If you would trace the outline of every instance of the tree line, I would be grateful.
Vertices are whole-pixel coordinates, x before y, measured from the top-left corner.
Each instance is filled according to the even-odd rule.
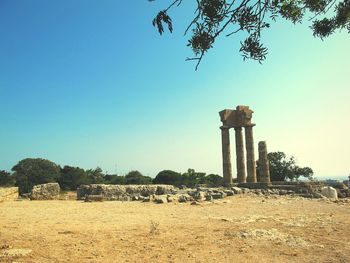
[[[60,184],[61,189],[66,190],[76,190],[79,185],[88,184],[119,184],[123,185],[134,184],[171,184],[176,186],[185,185],[189,187],[193,187],[198,184],[206,184],[210,186],[218,186],[222,185],[223,181],[221,176],[213,174],[205,175],[207,173],[197,172],[193,169],[188,169],[184,174],[169,170],[164,170],[158,173],[155,178],[147,176],[136,170],[129,172],[125,175],[112,174],[104,173],[100,167],[93,169],[86,169],[66,165],[62,167],[49,160],[38,158],[27,158],[20,161],[13,167],[11,173],[0,169],[0,186],[18,186],[21,193],[29,193],[34,185],[52,182],[56,182]]]
[[[57,182],[63,190],[76,190],[79,185],[86,184],[119,184],[123,185],[132,184],[170,184],[176,186],[184,185],[188,187],[193,187],[200,184],[204,184],[213,187],[223,186],[223,179],[220,175],[214,174],[208,174],[190,169],[183,173],[170,170],[164,170],[159,172],[154,178],[144,175],[137,170],[131,171],[124,175],[104,173],[100,167],[93,169],[86,169],[66,165],[62,167],[49,160],[38,158],[27,158],[20,161],[13,167],[11,173],[0,169],[0,186],[18,186],[21,193],[29,193],[34,185],[52,182]],[[282,152],[272,152],[267,155],[270,163],[270,175],[272,181],[298,180],[301,176],[312,180],[313,173],[312,169],[308,167],[301,167],[297,166],[294,157],[288,157]]]

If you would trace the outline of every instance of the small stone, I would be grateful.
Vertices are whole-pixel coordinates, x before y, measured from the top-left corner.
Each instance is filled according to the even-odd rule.
[[[241,188],[237,187],[231,187],[231,189],[234,193],[235,194],[242,194],[243,192]]]
[[[181,195],[178,197],[178,201],[181,202],[179,203],[186,202],[188,201],[188,197],[185,195]]]
[[[212,195],[209,193],[207,193],[205,197],[206,199],[206,201],[212,201],[213,199]]]
[[[157,204],[161,204],[169,202],[167,200],[167,196],[156,196],[155,200],[154,200]]]
[[[233,196],[235,194],[233,190],[226,190],[224,191],[227,196]]]

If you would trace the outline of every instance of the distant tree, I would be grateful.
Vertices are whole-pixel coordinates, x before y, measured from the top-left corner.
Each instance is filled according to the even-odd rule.
[[[160,172],[159,172],[155,178],[153,180],[154,183],[157,184],[166,184],[178,186],[182,184],[182,176],[180,173],[170,170],[164,170]]]
[[[288,179],[293,180],[297,180],[301,177],[303,177],[311,180],[313,177],[313,170],[309,167],[303,167],[295,166],[294,169],[294,176],[291,178]]]
[[[182,184],[183,184],[189,187],[193,187],[197,185],[198,184],[204,184],[206,183],[205,178],[205,173],[199,172],[197,172],[193,169],[189,168],[186,172],[182,174]]]
[[[216,174],[210,174],[205,176],[205,181],[208,186],[213,187],[218,187],[223,185],[224,184],[223,177],[220,176]]]
[[[15,184],[15,180],[14,176],[10,173],[3,170],[0,170],[0,186],[14,186]]]
[[[58,179],[58,183],[59,183],[61,188],[65,190],[76,190],[78,186],[82,185],[83,184],[88,184],[90,183],[87,174],[84,169],[77,167],[65,166],[60,170],[60,175]]]
[[[223,35],[227,37],[235,35],[238,42],[244,36],[246,37],[241,43],[240,51],[245,59],[247,58],[256,60],[260,62],[264,60],[268,52],[261,42],[261,33],[280,17],[295,24],[303,22],[303,17],[309,16],[312,24],[310,27],[313,31],[313,35],[322,39],[329,36],[336,31],[347,30],[350,34],[350,0],[242,0],[238,1],[230,0],[197,0],[193,1],[193,17],[190,18],[188,26],[185,30],[185,34],[192,32],[187,45],[191,47],[194,54],[194,58],[186,58],[197,62],[196,70],[205,53],[212,48],[216,40]],[[168,6],[157,14],[153,21],[153,24],[161,35],[164,31],[164,24],[168,27],[169,31],[173,32],[173,23],[171,18],[168,14],[170,10],[177,6],[179,6],[185,1],[179,0],[168,0]],[[148,0],[153,3],[156,0]]]
[[[105,180],[103,172],[101,168],[99,167],[98,167],[94,169],[90,169],[86,170],[86,174],[88,179],[88,182],[92,184],[101,184],[105,183]]]
[[[126,182],[126,184],[152,184],[152,178],[147,176],[143,176],[139,171],[131,171],[125,176]]]
[[[285,153],[281,152],[268,152],[268,158],[270,166],[270,176],[272,181],[284,181],[288,179],[291,180],[296,180],[301,177],[305,177],[309,179],[312,179],[313,172],[311,168],[307,167],[300,167],[296,165],[295,158],[292,156],[288,158]]]
[[[55,163],[45,159],[38,158],[34,159],[32,158],[28,158],[20,161],[12,169],[14,172],[14,176],[16,180],[16,185],[19,187],[20,193],[25,193],[31,191],[32,187],[37,184],[41,184],[51,182],[56,182],[60,174],[60,167]]]
[[[111,174],[113,175],[108,174],[106,175],[105,176],[105,183],[107,184],[122,185],[126,184],[126,181],[125,176],[120,176],[116,174]]]

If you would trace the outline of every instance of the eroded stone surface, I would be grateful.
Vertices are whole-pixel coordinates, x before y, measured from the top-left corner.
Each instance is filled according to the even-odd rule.
[[[174,186],[170,185],[116,185],[94,184],[89,185],[82,185],[78,187],[77,192],[77,199],[80,200],[84,199],[86,195],[102,195],[105,200],[112,201],[112,200],[127,201],[127,199],[137,200],[143,197],[147,197],[153,195],[159,195],[174,194],[175,190]]]
[[[30,195],[30,199],[33,200],[54,200],[59,199],[60,187],[58,183],[47,183],[45,184],[35,185],[32,190]]]
[[[19,195],[18,187],[14,187],[2,188],[1,186],[0,191],[0,202],[4,201],[8,201],[17,199]]]
[[[251,121],[253,111],[247,106],[237,106],[235,110],[226,109],[219,112],[220,117],[223,125],[220,127],[222,131],[222,146],[223,168],[223,172],[224,182],[226,186],[230,185],[232,182],[232,172],[230,156],[230,148],[229,129],[234,127],[235,131],[236,160],[237,174],[237,182],[240,183],[250,182],[254,183],[257,182],[256,173],[256,169],[254,151],[253,126],[256,126]],[[245,128],[246,161],[245,162],[244,147],[242,128]]]
[[[265,141],[261,141],[258,143],[259,159],[258,161],[259,165],[259,182],[263,182],[268,183],[270,182],[270,178],[269,163],[267,155],[267,148],[266,143]]]

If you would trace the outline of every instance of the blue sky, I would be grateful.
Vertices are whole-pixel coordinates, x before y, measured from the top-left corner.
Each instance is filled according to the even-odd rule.
[[[313,37],[308,22],[295,26],[287,22],[273,24],[263,35],[269,54],[263,66],[253,61],[244,61],[238,52],[240,39],[236,37],[220,39],[206,56],[198,71],[194,71],[194,63],[183,61],[192,54],[182,33],[191,17],[190,2],[172,13],[175,28],[174,33],[160,36],[150,23],[156,12],[164,7],[165,1],[149,3],[148,1],[45,0],[0,0],[0,118],[1,123],[0,168],[8,170],[20,160],[27,157],[39,157],[49,159],[59,164],[93,168],[99,165],[104,171],[124,173],[136,168],[146,175],[154,176],[162,169],[181,171],[191,168],[209,173],[221,173],[221,151],[219,110],[247,104],[255,111],[253,119],[257,125],[254,130],[255,142],[266,139],[269,151],[282,151],[297,158],[299,164],[312,167],[316,176],[343,176],[350,173],[350,102],[350,86],[348,78],[350,71],[349,33],[338,33],[323,41]],[[232,162],[234,165],[234,139],[232,131]]]

